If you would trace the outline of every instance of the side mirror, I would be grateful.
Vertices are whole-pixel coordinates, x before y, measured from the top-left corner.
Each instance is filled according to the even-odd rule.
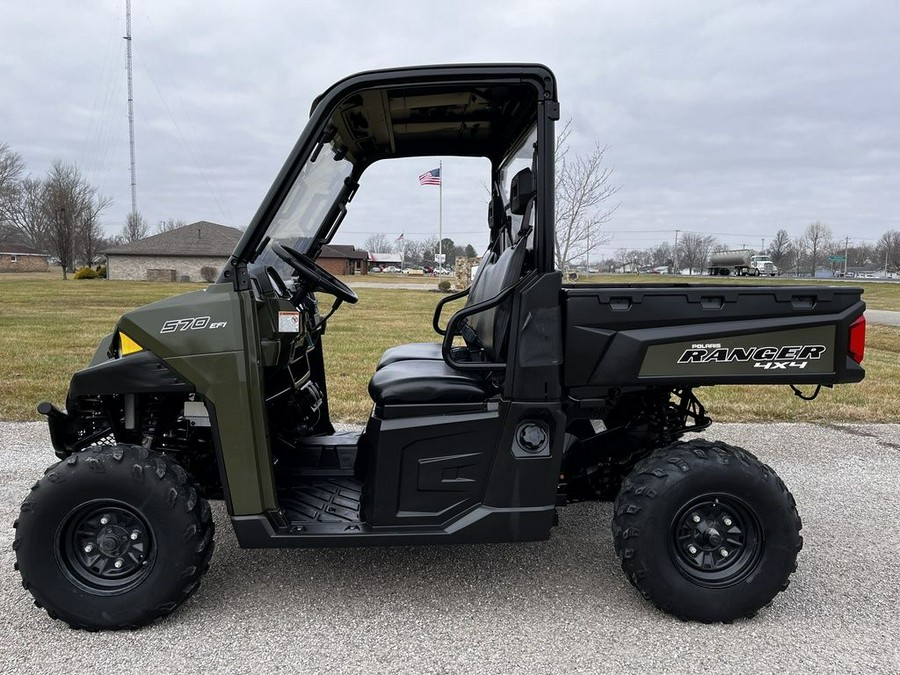
[[[534,175],[530,168],[524,168],[517,173],[513,178],[511,182],[510,195],[510,213],[521,216],[525,214],[526,207],[530,200],[535,196],[536,190]]]
[[[508,218],[505,212],[505,205],[502,198],[499,194],[494,194],[491,199],[488,211],[488,219],[489,227],[492,233],[496,233],[504,229],[508,223]]]

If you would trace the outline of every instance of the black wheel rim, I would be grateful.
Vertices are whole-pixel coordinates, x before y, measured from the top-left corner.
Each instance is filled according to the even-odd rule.
[[[723,494],[710,494],[693,499],[682,508],[673,520],[669,549],[672,558],[681,573],[691,581],[701,586],[714,587],[731,586],[745,579],[757,566],[761,557],[764,542],[759,521],[752,509],[743,501],[735,496]]]
[[[111,500],[97,500],[85,504],[75,509],[65,518],[58,532],[56,555],[60,567],[69,579],[84,590],[99,595],[111,595],[128,591],[142,582],[151,571],[156,555],[155,538],[152,529],[140,511],[124,503]]]

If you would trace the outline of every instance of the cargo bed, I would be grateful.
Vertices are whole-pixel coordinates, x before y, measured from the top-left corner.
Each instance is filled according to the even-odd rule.
[[[565,354],[579,357],[565,361],[564,384],[573,398],[603,395],[610,389],[658,384],[685,387],[720,384],[832,384],[861,381],[865,370],[848,355],[851,329],[864,331],[862,289],[853,287],[807,286],[749,286],[710,284],[579,284],[562,286]]]

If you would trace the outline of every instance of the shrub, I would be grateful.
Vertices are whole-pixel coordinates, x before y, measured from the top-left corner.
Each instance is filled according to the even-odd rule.
[[[97,278],[107,279],[107,267],[104,265],[98,265],[96,268]]]
[[[77,270],[74,274],[74,279],[95,279],[98,277],[98,273],[94,269],[90,267],[84,267]]]
[[[438,288],[440,291],[445,293],[450,291],[451,287],[450,281],[446,280],[441,280],[438,284]]]
[[[203,280],[211,284],[216,279],[218,275],[218,271],[215,267],[211,266],[202,266],[200,269],[200,274]]]

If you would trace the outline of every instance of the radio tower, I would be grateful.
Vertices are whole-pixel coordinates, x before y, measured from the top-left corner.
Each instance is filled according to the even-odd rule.
[[[126,34],[124,38],[126,42],[127,66],[128,106],[130,159],[131,194],[132,214],[134,218],[137,213],[135,146],[134,121],[133,85],[132,64],[132,45],[131,22],[131,0],[126,0]]]

